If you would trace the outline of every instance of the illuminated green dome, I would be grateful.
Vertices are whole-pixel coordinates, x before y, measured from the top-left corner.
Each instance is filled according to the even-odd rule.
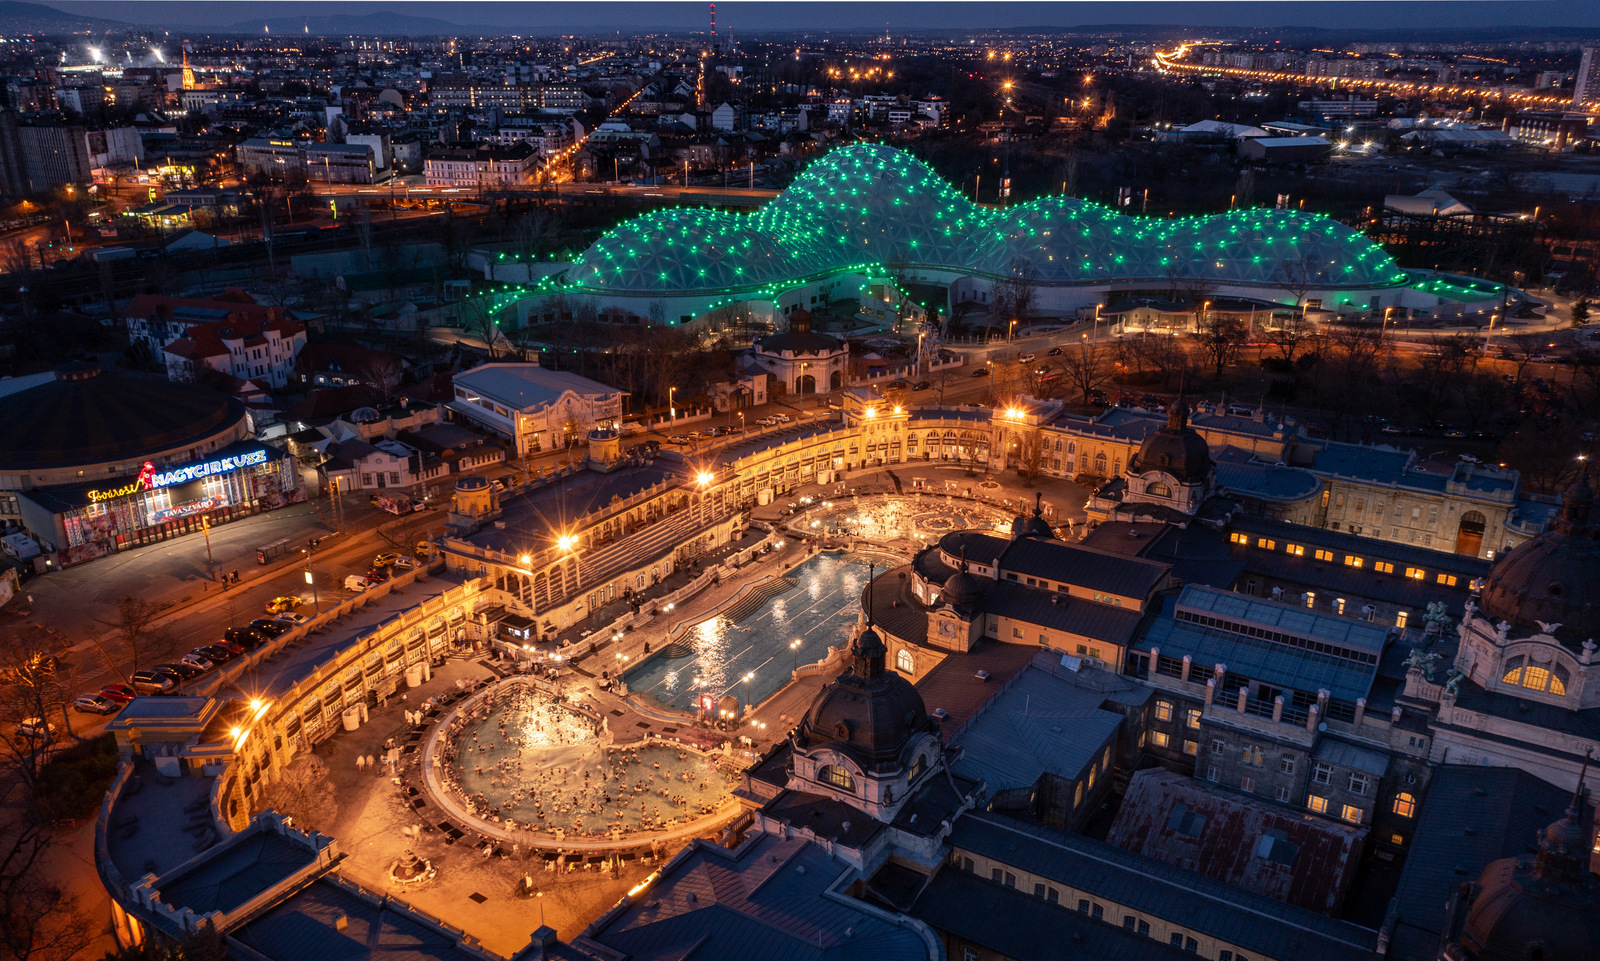
[[[1189,278],[1217,284],[1309,287],[1320,290],[1385,287],[1407,283],[1409,278],[1384,250],[1360,233],[1323,216],[1296,211],[1255,209],[1173,220],[1125,216],[1100,205],[1067,197],[1047,197],[1014,207],[993,209],[976,205],[917,160],[890,146],[861,144],[838,148],[817,161],[761,211],[750,215],[695,209],[657,211],[624,223],[590,246],[567,273],[567,283],[599,293],[723,293],[761,288],[870,265],[951,272],[994,279],[1010,275],[1026,261],[1041,284],[1059,286]]]

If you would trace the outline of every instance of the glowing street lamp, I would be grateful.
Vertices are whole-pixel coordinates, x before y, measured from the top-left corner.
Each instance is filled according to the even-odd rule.
[[[797,638],[788,645],[793,653],[794,665],[794,672],[797,673],[798,669],[798,651],[802,644],[802,639]]]

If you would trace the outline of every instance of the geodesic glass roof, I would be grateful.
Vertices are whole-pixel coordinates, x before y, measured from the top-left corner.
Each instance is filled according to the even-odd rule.
[[[1318,289],[1382,287],[1407,282],[1408,277],[1384,250],[1360,233],[1323,216],[1296,211],[1254,209],[1173,220],[1125,216],[1098,204],[1066,197],[1048,197],[1014,207],[993,209],[976,205],[917,160],[890,146],[861,144],[838,148],[817,161],[757,214],[738,214],[691,208],[652,212],[619,225],[586,250],[567,272],[567,283],[601,293],[723,293],[759,288],[876,263],[890,269],[933,269],[996,278],[1012,274],[1026,261],[1042,285],[1176,280],[1280,286],[1291,282]]]

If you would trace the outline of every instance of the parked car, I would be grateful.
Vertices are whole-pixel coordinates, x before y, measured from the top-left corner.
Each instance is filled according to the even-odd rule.
[[[1024,364],[1031,363],[1036,359],[1036,355],[1030,352],[1020,355],[1018,359],[1019,363]]]
[[[264,634],[270,639],[281,635],[290,629],[288,625],[273,619],[259,618],[251,621],[249,626],[250,630]]]
[[[647,440],[638,445],[641,448],[646,452],[651,453],[659,452],[661,448],[661,442],[654,440]]]
[[[917,381],[912,387],[913,392],[918,392],[927,390],[931,388],[931,382],[925,381]]]
[[[990,372],[987,367],[979,367],[974,370],[970,376],[976,378],[989,376]]]
[[[307,623],[309,619],[299,613],[293,612],[284,612],[277,615],[275,620],[297,626]]]
[[[151,694],[158,694],[165,693],[176,687],[178,682],[177,678],[162,671],[141,671],[135,673],[130,679],[133,687],[142,693]]]
[[[205,645],[194,649],[193,652],[205,657],[217,664],[221,664],[230,662],[239,656],[227,648],[219,645]]]
[[[207,671],[197,663],[180,660],[177,662],[171,662],[158,664],[152,669],[171,675],[181,682],[199,677]],[[215,659],[201,656],[205,660],[210,661],[213,665],[216,663]]]
[[[213,669],[216,665],[213,661],[203,655],[192,652],[183,656],[180,660],[181,663],[190,665],[199,669],[203,672]]]
[[[689,442],[688,436],[683,434],[674,434],[669,439],[672,444],[684,445]]]
[[[1056,346],[1047,351],[1047,356],[1062,356],[1065,352],[1065,348],[1060,346]]]
[[[788,415],[783,413],[776,413],[771,416],[771,421],[775,424],[786,424],[790,422],[792,418]]]
[[[271,636],[252,627],[246,628],[235,627],[227,630],[224,636],[224,643],[230,651],[237,647],[236,653],[242,653],[253,650],[270,640]]]
[[[237,656],[246,653],[246,647],[238,641],[229,638],[225,635],[223,639],[211,645],[219,648]]]
[[[43,721],[40,717],[29,717],[19,723],[17,731],[19,736],[42,741],[48,743],[53,740],[55,730],[54,725]]]
[[[123,703],[129,702],[138,696],[138,692],[124,684],[111,684],[103,687],[98,693],[106,698]]]
[[[1465,439],[1468,435],[1466,431],[1458,428],[1452,428],[1444,432],[1445,438],[1458,439]]]
[[[906,381],[897,379],[897,380],[890,382],[887,386],[888,389],[897,389],[902,390],[907,389],[908,385]]]
[[[401,557],[399,554],[390,552],[376,554],[372,566],[378,568],[388,567]]]
[[[412,558],[404,556],[399,556],[390,566],[394,571],[400,571],[411,570],[416,566],[416,562]]]
[[[343,584],[345,590],[349,591],[358,592],[364,591],[375,585],[377,581],[367,577],[359,575],[349,575],[345,577]]]
[[[72,707],[76,712],[106,715],[114,713],[121,709],[122,704],[97,693],[87,693],[79,696],[72,701]]]
[[[302,597],[291,595],[275,597],[266,604],[266,612],[270,615],[275,615],[284,611],[295,610],[304,603]]]
[[[498,477],[496,481],[500,484],[503,491],[508,491],[517,485],[519,480],[517,476],[512,474],[506,474]]]

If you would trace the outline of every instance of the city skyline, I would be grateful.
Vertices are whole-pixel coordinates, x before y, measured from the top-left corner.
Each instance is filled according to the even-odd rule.
[[[1600,28],[1600,6],[1563,0],[1450,4],[1442,0],[1319,2],[1272,3],[1223,0],[1212,3],[1154,2],[1050,2],[1011,4],[960,2],[927,4],[871,2],[853,3],[797,2],[758,3],[736,0],[718,5],[721,26],[739,33],[792,31],[879,32],[945,30],[1058,30],[1124,26],[1163,26],[1231,29],[1308,28],[1357,33],[1396,29],[1443,33],[1498,27],[1550,29]],[[459,0],[447,4],[342,0],[327,3],[273,2],[246,5],[229,3],[142,4],[121,0],[65,0],[47,6],[66,12],[152,27],[169,26],[216,31],[230,30],[250,21],[369,17],[390,12],[435,20],[462,28],[564,32],[640,31],[644,30],[699,31],[706,28],[708,5],[696,2],[553,5],[539,3]],[[573,17],[574,6],[584,9],[582,17]]]

